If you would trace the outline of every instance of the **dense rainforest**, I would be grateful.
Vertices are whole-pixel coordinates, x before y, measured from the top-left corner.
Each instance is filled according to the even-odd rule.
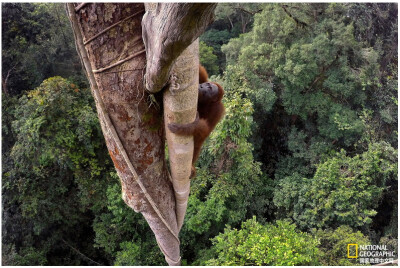
[[[388,250],[397,251],[398,247],[398,80],[398,7],[396,3],[219,3],[216,9],[214,22],[200,38],[200,60],[214,80],[225,87],[224,103],[226,114],[204,145],[197,167],[197,177],[192,180],[188,209],[180,236],[183,265],[361,265],[378,261],[348,258],[347,244],[370,245],[386,245]],[[73,36],[63,3],[2,3],[2,265],[166,265],[165,260],[146,221],[122,201],[120,183],[104,142],[89,85],[76,52]]]

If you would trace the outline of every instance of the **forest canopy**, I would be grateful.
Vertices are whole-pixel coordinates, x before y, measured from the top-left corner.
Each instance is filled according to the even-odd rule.
[[[397,255],[398,241],[398,4],[392,3],[219,3],[215,12],[216,19],[200,37],[199,61],[210,73],[210,80],[220,83],[225,89],[224,103],[227,113],[207,140],[197,163],[197,177],[191,181],[191,189],[185,221],[180,234],[182,263],[188,265],[361,265],[360,259],[347,258],[347,244],[385,245]],[[165,260],[145,219],[126,205],[121,198],[121,185],[107,150],[88,83],[75,49],[74,39],[63,3],[2,3],[2,265],[166,265]]]

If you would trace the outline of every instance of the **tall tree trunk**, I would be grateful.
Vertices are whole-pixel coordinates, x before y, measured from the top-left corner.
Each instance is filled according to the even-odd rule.
[[[217,4],[201,3],[146,3],[146,13],[142,20],[143,37],[146,49],[147,61],[145,78],[146,90],[153,92],[157,92],[163,89],[167,83],[168,88],[164,92],[164,109],[166,133],[169,151],[172,180],[175,193],[178,230],[182,227],[186,211],[190,188],[190,180],[193,152],[193,137],[184,137],[171,133],[167,127],[170,122],[184,124],[193,122],[196,116],[197,106],[199,60],[198,55],[198,40],[194,42],[199,36],[214,19],[213,12]]]
[[[173,65],[171,73],[173,78],[167,90],[165,90],[163,95],[166,136],[168,143],[169,158],[171,170],[171,174],[176,202],[176,210],[178,230],[182,227],[187,206],[188,199],[190,191],[190,178],[192,164],[193,152],[193,137],[176,135],[168,130],[167,125],[172,122],[183,124],[190,123],[195,120],[197,111],[197,104],[199,77],[198,73],[199,69],[199,59],[198,54],[200,41],[196,40],[179,56],[175,64]]]
[[[75,37],[76,45],[90,83],[107,146],[121,181],[123,200],[137,212],[141,212],[149,224],[169,265],[180,265],[179,240],[178,235],[185,215],[190,187],[191,162],[193,154],[193,137],[178,137],[167,131],[172,177],[170,178],[164,159],[165,137],[162,111],[157,103],[161,101],[162,94],[150,96],[144,87],[145,73],[148,92],[159,92],[169,80],[163,101],[164,105],[165,127],[169,122],[188,123],[195,120],[197,107],[198,65],[198,41],[194,42],[212,20],[215,4],[146,4],[146,15],[142,20],[145,10],[144,4],[138,3],[83,3],[81,4],[67,4],[68,13]]]
[[[84,5],[68,4],[68,12],[73,28],[77,47],[90,82],[93,95],[95,99],[99,118],[108,149],[121,181],[123,199],[132,209],[143,214],[155,235],[158,243],[169,265],[180,265],[178,230],[175,211],[175,200],[173,188],[165,165],[164,152],[164,130],[162,120],[162,111],[150,102],[149,94],[144,90],[143,76],[145,72],[146,56],[142,39],[141,22],[144,11],[144,5],[140,3],[98,3]]]

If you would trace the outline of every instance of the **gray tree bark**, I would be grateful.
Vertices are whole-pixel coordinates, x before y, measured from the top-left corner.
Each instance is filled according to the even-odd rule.
[[[176,203],[176,211],[178,230],[182,227],[187,206],[190,189],[190,178],[192,163],[194,145],[192,136],[182,136],[176,135],[170,131],[167,126],[171,122],[183,124],[189,123],[195,121],[197,110],[197,104],[199,77],[198,73],[199,69],[199,57],[198,59],[199,43],[197,39],[186,49],[173,65],[171,72],[172,77],[168,90],[165,90],[163,95],[164,107],[164,120],[168,145],[170,168]]]
[[[179,4],[173,3],[146,3],[146,13],[143,19],[142,28],[143,26],[143,37],[146,48],[147,58],[147,63],[145,79],[146,85],[146,89],[150,92],[154,93],[159,91],[165,86],[168,81],[172,65],[180,54],[195,40],[204,32],[206,28],[214,19],[214,10],[218,4],[202,3],[183,3]]]
[[[168,3],[146,3],[146,12],[142,22],[143,36],[147,57],[147,62],[145,78],[146,88],[149,92],[158,92],[168,83],[168,88],[164,92],[164,110],[166,137],[168,144],[172,180],[175,194],[178,231],[182,227],[186,211],[190,188],[190,180],[193,152],[193,137],[187,137],[176,135],[169,131],[167,125],[171,122],[183,124],[190,123],[195,120],[197,108],[198,80],[198,68],[199,64],[198,53],[198,37],[214,19],[213,12],[217,4],[201,4],[184,3],[180,4]]]

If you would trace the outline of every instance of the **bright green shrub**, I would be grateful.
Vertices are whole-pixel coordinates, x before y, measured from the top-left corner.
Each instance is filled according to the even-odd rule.
[[[213,239],[214,248],[217,257],[206,262],[209,265],[268,265],[272,266],[293,265],[317,265],[318,261],[319,251],[317,247],[319,243],[318,240],[309,234],[298,231],[295,225],[285,221],[278,221],[274,224],[262,225],[258,223],[255,217],[243,223],[241,230],[226,228],[224,232]]]

